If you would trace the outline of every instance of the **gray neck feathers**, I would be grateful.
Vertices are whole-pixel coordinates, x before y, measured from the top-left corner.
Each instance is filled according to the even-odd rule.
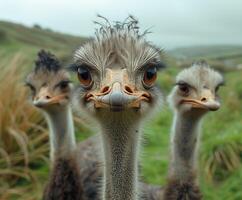
[[[197,116],[189,113],[181,113],[177,112],[174,119],[173,123],[173,127],[171,140],[172,152],[172,159],[171,163],[170,176],[177,179],[184,180],[194,174],[196,170],[197,166],[196,159],[197,161],[197,155],[198,143],[200,135],[200,126],[201,116]]]
[[[63,108],[59,108],[58,111],[52,112],[45,112],[50,131],[50,154],[51,160],[54,160],[57,156],[60,157],[65,157],[69,156],[71,152],[75,149],[76,145],[74,131],[73,121],[71,109],[68,105],[67,107]]]
[[[109,126],[103,127],[102,132],[104,155],[105,165],[104,170],[103,199],[108,200],[114,199],[117,200],[133,200],[138,199],[138,161],[137,161],[139,145],[139,137],[140,133],[138,125],[124,126],[119,122],[114,122]]]

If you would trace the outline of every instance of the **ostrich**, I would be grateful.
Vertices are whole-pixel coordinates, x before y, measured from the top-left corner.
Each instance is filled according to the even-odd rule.
[[[76,145],[73,127],[73,122],[71,109],[69,104],[71,95],[71,87],[68,73],[63,69],[58,61],[53,55],[42,50],[38,54],[38,58],[34,70],[27,76],[26,85],[32,90],[32,101],[34,105],[42,110],[48,123],[50,130],[50,156],[52,163],[52,173],[44,195],[44,199],[53,200],[58,199],[63,200],[72,199],[72,200],[76,199],[80,200],[81,198],[82,189],[79,176],[79,167],[75,157],[75,153]]]
[[[174,200],[181,199],[186,199],[197,200],[202,198],[199,190],[197,176],[196,178],[197,168],[197,155],[200,137],[200,129],[202,117],[209,111],[215,111],[219,109],[220,105],[219,98],[217,93],[219,88],[223,83],[223,77],[217,72],[210,68],[208,64],[204,61],[195,62],[190,68],[185,69],[178,74],[176,78],[176,84],[168,98],[171,107],[173,108],[175,116],[173,122],[173,126],[171,140],[171,164],[169,172],[168,183],[164,192],[164,199]]]
[[[113,25],[106,21],[96,33],[96,37],[79,48],[74,55],[74,63],[69,68],[76,73],[80,84],[75,91],[74,98],[74,103],[75,107],[80,109],[80,113],[88,117],[96,123],[100,130],[103,150],[104,170],[104,175],[102,193],[102,199],[129,200],[139,199],[140,195],[138,183],[138,158],[142,135],[141,128],[145,118],[151,115],[154,110],[158,110],[161,103],[162,95],[155,85],[158,69],[162,67],[160,56],[161,52],[155,47],[145,40],[144,34],[140,34],[137,21],[131,16],[123,23],[118,22]]]

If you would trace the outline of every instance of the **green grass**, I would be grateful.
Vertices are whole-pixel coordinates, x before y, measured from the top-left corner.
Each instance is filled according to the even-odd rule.
[[[237,200],[242,199],[242,168],[241,164],[242,154],[242,86],[241,71],[228,71],[224,74],[226,81],[226,86],[220,90],[222,102],[222,108],[218,111],[207,115],[204,121],[200,149],[200,180],[202,191],[205,200]],[[16,73],[21,73],[22,80],[32,65],[38,51],[43,48],[50,50],[66,61],[70,58],[73,49],[87,39],[36,28],[28,28],[21,25],[5,22],[0,22],[0,69],[12,67],[12,59],[19,69]],[[30,156],[30,160],[27,168],[25,169],[24,161],[18,162],[9,169],[6,164],[0,156],[0,172],[6,172],[7,168],[10,172],[22,172],[18,175],[4,176],[4,179],[0,179],[0,196],[8,191],[8,195],[4,199],[40,199],[43,187],[47,180],[49,171],[48,162],[48,155],[46,147],[46,143],[37,143],[36,138],[41,133],[35,133],[35,128],[29,129],[27,125],[21,125],[17,118],[16,124],[8,125],[26,131],[30,144],[28,148]],[[169,163],[169,144],[170,130],[173,115],[165,102],[163,108],[152,120],[146,123],[144,130],[144,147],[141,154],[141,163],[142,167],[141,174],[141,178],[149,183],[163,185],[165,184]],[[163,70],[158,78],[158,84],[163,92],[164,96],[168,94],[174,82],[174,78],[178,71],[180,70],[178,66],[189,66],[183,61],[182,65],[176,64],[178,60],[168,54],[165,59],[168,65],[167,69]],[[83,140],[92,134],[90,130],[81,124],[77,118],[76,127],[77,127],[76,136],[79,141]],[[241,50],[240,48],[231,48],[220,51],[219,56],[224,55],[225,50],[227,55]],[[23,82],[19,80],[18,81],[13,95],[17,96],[23,92],[20,86]],[[41,148],[45,144],[45,150],[42,156],[35,152]],[[209,52],[214,55],[219,48],[210,47]],[[10,156],[15,154],[18,149],[14,148],[8,151]],[[0,90],[0,100],[4,102],[5,94]],[[3,76],[0,81],[8,83],[9,79]],[[10,112],[17,107],[7,107],[5,111]],[[4,147],[4,142],[8,143],[8,141],[0,141],[0,148]],[[218,154],[223,158],[219,160]],[[35,112],[29,109],[29,113]],[[42,119],[38,114],[38,120]],[[206,47],[207,54],[209,47]],[[7,134],[3,131],[2,135]],[[16,59],[16,56],[22,59]],[[32,120],[36,123],[35,119]]]

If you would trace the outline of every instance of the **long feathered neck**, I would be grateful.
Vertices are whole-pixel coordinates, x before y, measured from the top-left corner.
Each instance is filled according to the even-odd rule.
[[[102,128],[102,134],[104,154],[105,165],[104,170],[103,199],[108,200],[114,199],[117,200],[134,200],[138,199],[138,161],[137,161],[139,145],[140,144],[139,139],[140,132],[139,125],[134,123],[129,125],[125,124],[118,120],[112,120],[109,124]]]
[[[196,113],[189,113],[191,112],[184,113],[176,112],[175,117],[173,123],[173,131],[171,139],[172,153],[172,159],[171,163],[170,176],[176,179],[184,181],[191,178],[196,170],[197,166],[196,162],[197,160],[197,152],[200,134],[200,126],[201,116]]]
[[[62,108],[57,109],[59,110],[53,111],[45,112],[50,131],[50,155],[52,162],[57,156],[60,157],[66,157],[70,156],[71,152],[75,149],[76,145],[74,131],[73,121],[71,109],[69,106]]]

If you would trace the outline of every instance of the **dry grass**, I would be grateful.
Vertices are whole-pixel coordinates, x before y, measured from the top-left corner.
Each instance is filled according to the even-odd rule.
[[[13,57],[10,61],[1,62],[0,89],[0,170],[0,199],[11,199],[14,197],[20,196],[25,199],[34,199],[39,198],[40,193],[38,193],[42,188],[41,184],[38,180],[38,176],[33,172],[32,165],[34,163],[39,163],[48,160],[48,133],[43,118],[27,101],[28,97],[27,90],[24,86],[23,67],[27,65],[26,60],[19,54]],[[28,187],[14,187],[18,184],[27,182],[32,184],[28,184]]]
[[[208,151],[202,155],[202,163],[204,167],[204,170],[207,176],[208,180],[213,181],[220,181],[228,177],[229,173],[231,173],[237,170],[241,167],[241,160],[242,148],[242,144],[239,142],[229,140],[221,144],[214,144],[212,150]]]

